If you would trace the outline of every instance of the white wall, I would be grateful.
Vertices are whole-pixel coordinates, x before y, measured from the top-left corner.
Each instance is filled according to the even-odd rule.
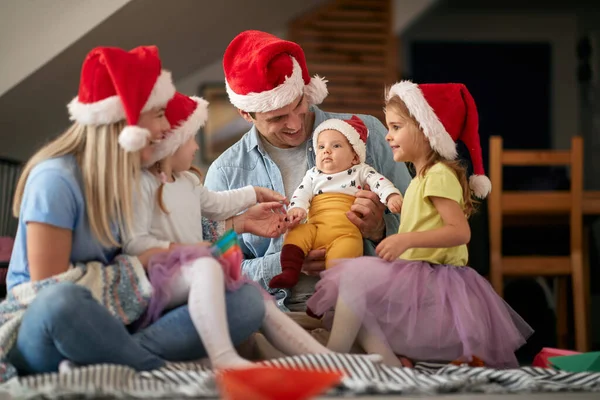
[[[0,54],[2,58],[0,65],[0,97],[9,90],[52,58],[58,54],[131,0],[0,0]]]
[[[525,13],[471,12],[441,12],[427,15],[408,31],[402,38],[405,43],[415,40],[490,41],[512,41],[523,42],[542,41],[552,44],[552,90],[551,114],[552,122],[552,143],[554,148],[569,148],[571,136],[580,133],[579,102],[578,85],[576,75],[577,61],[575,47],[577,35],[577,19],[575,13],[545,14],[538,12]],[[406,71],[410,68],[409,54],[406,50],[404,57]]]

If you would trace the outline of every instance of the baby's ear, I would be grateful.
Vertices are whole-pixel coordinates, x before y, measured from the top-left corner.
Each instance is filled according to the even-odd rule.
[[[360,164],[360,159],[359,157],[355,152],[354,155],[352,162],[352,165],[356,165]]]

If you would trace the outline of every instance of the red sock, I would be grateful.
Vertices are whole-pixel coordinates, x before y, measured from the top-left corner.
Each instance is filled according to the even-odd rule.
[[[268,283],[271,288],[291,288],[297,284],[298,282],[305,256],[304,252],[299,246],[288,244],[283,246],[281,253],[281,259],[282,273],[276,276]]]
[[[311,309],[307,307],[306,312],[307,315],[313,318],[321,320],[320,319],[324,316],[322,315],[318,315],[314,313]]]

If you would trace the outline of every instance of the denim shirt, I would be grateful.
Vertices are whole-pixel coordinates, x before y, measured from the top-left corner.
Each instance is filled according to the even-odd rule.
[[[205,185],[208,189],[217,191],[234,189],[249,185],[266,187],[285,195],[282,176],[278,167],[264,150],[257,130],[254,125],[240,140],[224,152],[211,164],[205,179]],[[242,234],[240,240],[245,259],[242,266],[244,274],[275,295],[280,305],[289,297],[289,290],[268,288],[268,283],[275,276],[281,273],[280,252],[283,245],[283,236],[274,239],[264,238],[249,234]],[[368,129],[366,162],[390,180],[403,194],[411,181],[411,177],[404,163],[396,163],[393,158],[391,149],[385,140],[387,130],[379,120],[372,116],[358,114]],[[325,112],[312,105],[310,110],[316,114],[313,129],[328,118],[349,119],[353,114]],[[399,217],[386,210],[384,217],[386,228],[386,236],[398,233]],[[312,138],[307,148],[307,165],[298,167],[307,170],[315,166],[315,152],[312,146]],[[375,243],[365,238],[364,245],[364,255],[375,255]]]

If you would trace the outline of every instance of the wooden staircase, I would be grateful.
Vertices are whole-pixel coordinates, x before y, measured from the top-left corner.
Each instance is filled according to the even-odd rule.
[[[384,88],[396,82],[399,76],[396,38],[392,32],[393,0],[333,0],[329,3],[293,21],[290,26],[288,35],[289,39],[301,45],[304,50],[311,76],[317,74],[328,79],[329,95],[321,106],[328,111],[367,114],[375,116],[384,121],[383,107],[384,103]]]

